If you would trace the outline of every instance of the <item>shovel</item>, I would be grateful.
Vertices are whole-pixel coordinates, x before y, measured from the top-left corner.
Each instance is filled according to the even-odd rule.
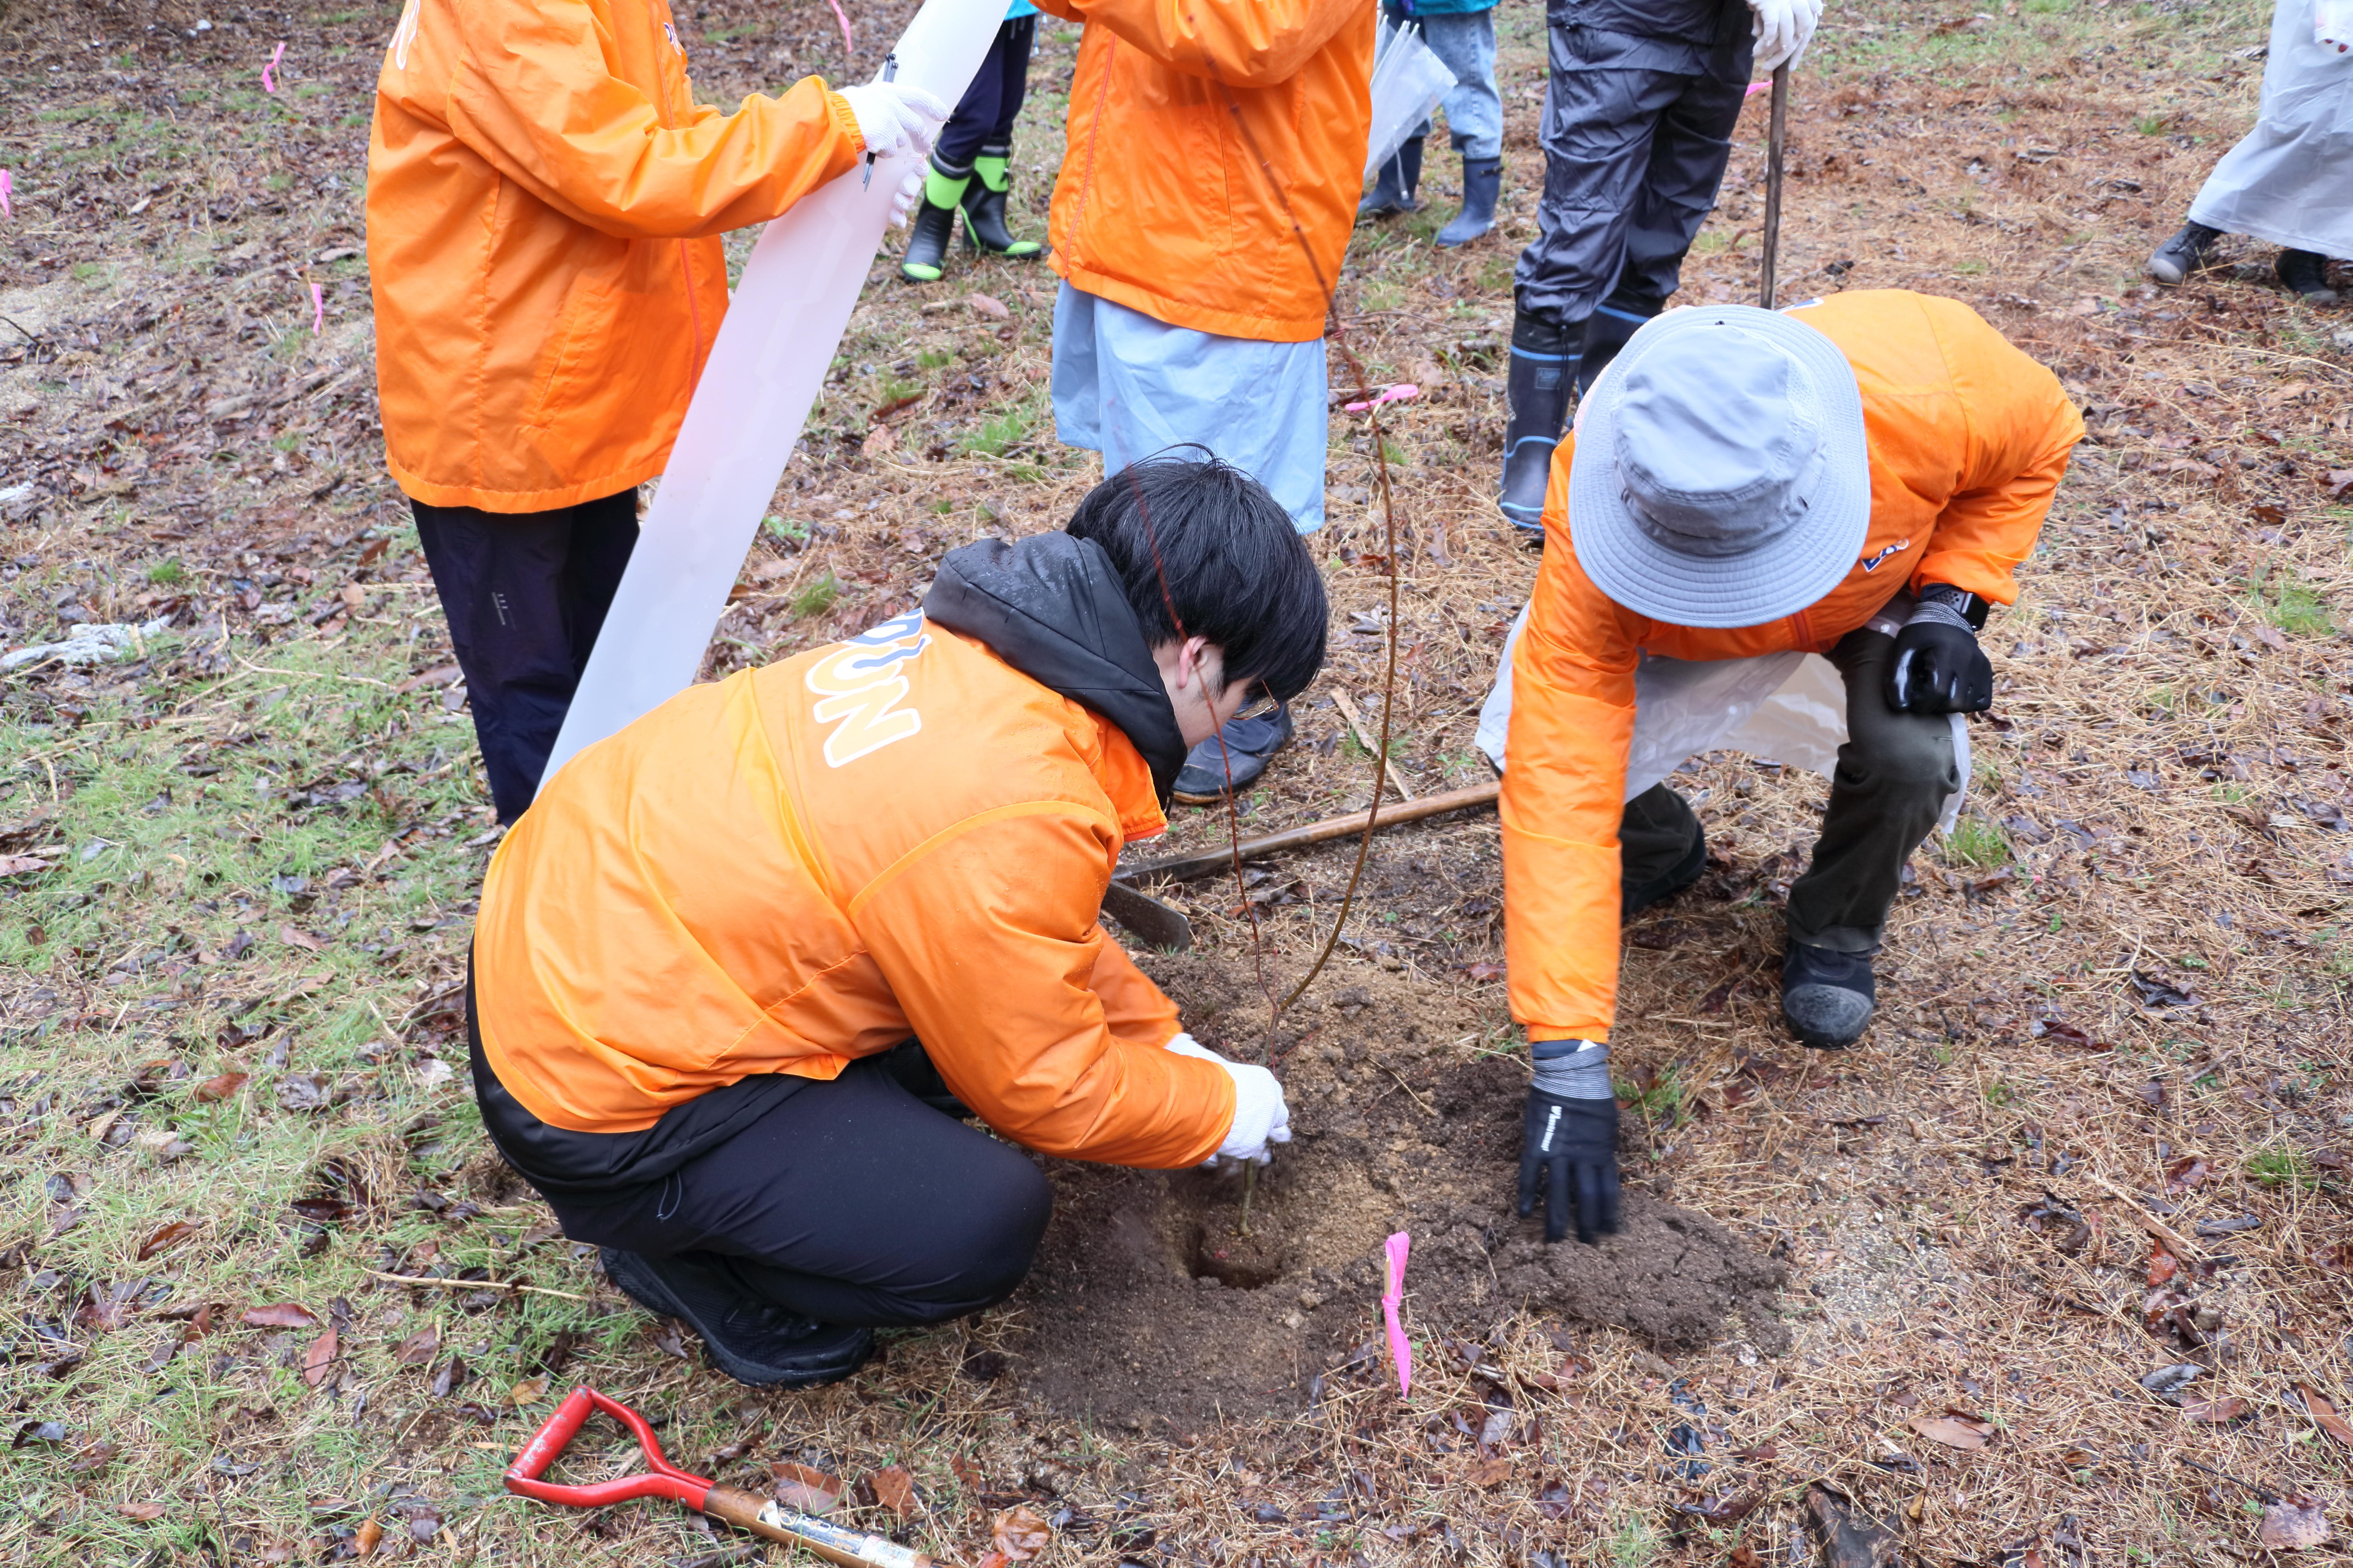
[[[643,1497],[669,1497],[705,1515],[775,1542],[803,1547],[822,1560],[849,1568],[933,1568],[934,1559],[881,1536],[856,1531],[783,1507],[780,1503],[691,1476],[667,1462],[648,1423],[637,1411],[585,1386],[573,1391],[534,1436],[504,1475],[508,1490],[543,1502],[578,1507],[598,1507]],[[609,1415],[630,1429],[649,1468],[649,1472],[587,1485],[554,1484],[539,1479],[596,1409]]]

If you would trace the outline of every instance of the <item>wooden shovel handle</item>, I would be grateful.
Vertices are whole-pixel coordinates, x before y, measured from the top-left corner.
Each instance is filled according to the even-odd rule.
[[[704,1499],[701,1510],[708,1516],[773,1541],[800,1546],[826,1561],[849,1568],[933,1568],[933,1558],[877,1535],[862,1532],[785,1508],[782,1504],[734,1489],[713,1485]]]

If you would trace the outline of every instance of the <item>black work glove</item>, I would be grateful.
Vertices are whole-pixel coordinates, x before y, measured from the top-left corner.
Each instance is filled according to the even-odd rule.
[[[1545,1240],[1556,1243],[1567,1234],[1573,1193],[1578,1240],[1591,1246],[1599,1234],[1613,1233],[1619,1228],[1620,1183],[1616,1154],[1618,1108],[1614,1099],[1573,1099],[1531,1088],[1526,1107],[1517,1212],[1523,1218],[1533,1213],[1541,1189],[1546,1203]]]
[[[1925,595],[1897,636],[1885,693],[1892,710],[1931,715],[1984,711],[1992,706],[1992,672],[1968,614],[1951,603]]]

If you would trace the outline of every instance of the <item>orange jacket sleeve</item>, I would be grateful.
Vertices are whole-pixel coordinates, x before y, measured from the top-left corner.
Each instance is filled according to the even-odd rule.
[[[1046,806],[989,816],[922,851],[874,889],[851,916],[915,1034],[952,1089],[1002,1135],[1052,1155],[1148,1168],[1190,1167],[1216,1153],[1234,1118],[1232,1079],[1216,1065],[1160,1049],[1173,1028],[1175,1010],[1116,949],[1097,921],[1110,865],[1103,823],[1083,809]],[[1060,872],[1071,866],[1096,868],[1092,877]],[[1165,1024],[1167,1032],[1151,1045],[1143,1041]]]
[[[549,0],[542,4],[482,4],[461,10],[461,48],[446,87],[439,116],[461,142],[546,204],[587,226],[619,238],[694,238],[743,227],[777,216],[810,190],[852,167],[864,147],[846,106],[816,78],[804,79],[777,100],[752,94],[733,115],[700,105],[675,125],[644,91],[613,73],[595,16],[585,5]]]
[[[1103,25],[1120,39],[1178,71],[1240,88],[1263,88],[1287,81],[1348,22],[1365,16],[1364,0],[1058,0],[1050,9],[1070,19]]]
[[[1951,300],[1920,297],[1948,366],[1955,395],[1967,411],[1969,436],[1963,468],[1910,584],[1945,583],[2005,605],[2019,596],[2013,570],[2031,552],[2074,446],[2084,437],[2083,420],[2055,376],[1967,307]]]
[[[1576,561],[1563,511],[1567,486],[1555,483],[1546,516],[1548,543],[1513,665],[1514,696],[1500,806],[1506,901],[1506,954],[1512,1014],[1533,1039],[1574,1038],[1606,1042],[1614,1013],[1620,956],[1620,831],[1627,757],[1635,719],[1636,648],[1617,608],[1591,584]],[[1562,441],[1554,473],[1566,474],[1574,438]]]

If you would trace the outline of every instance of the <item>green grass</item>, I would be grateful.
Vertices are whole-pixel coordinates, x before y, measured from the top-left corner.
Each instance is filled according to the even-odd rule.
[[[805,585],[797,593],[791,602],[791,610],[794,616],[805,618],[822,615],[830,609],[839,597],[844,586],[829,569],[823,575]]]
[[[937,370],[952,363],[952,355],[941,351],[926,349],[920,352],[917,356],[917,363],[920,368],[926,370]]]
[[[958,447],[965,452],[987,458],[1001,458],[1009,447],[1027,439],[1039,427],[1042,415],[1036,397],[994,414],[958,437]]]
[[[1999,826],[1985,817],[1965,813],[1956,824],[1952,832],[1944,837],[1944,857],[1947,864],[1982,870],[1993,870],[2010,863],[2012,851],[2006,837]]]
[[[2307,1156],[2298,1151],[2277,1148],[2259,1151],[2246,1158],[2244,1168],[2251,1178],[2265,1186],[2311,1188],[2319,1184],[2316,1170]]]
[[[169,586],[186,581],[188,575],[182,563],[174,558],[158,563],[147,569],[146,579],[151,585]]]

